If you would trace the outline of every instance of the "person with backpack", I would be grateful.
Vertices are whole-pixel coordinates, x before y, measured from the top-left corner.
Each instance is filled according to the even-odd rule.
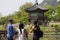
[[[19,35],[19,40],[27,40],[28,39],[28,35],[26,29],[24,29],[24,23],[22,22],[20,22],[19,27],[20,32]]]
[[[37,20],[36,22],[35,20],[34,25],[30,31],[31,33],[33,30],[33,40],[39,40],[39,38],[43,36],[43,32],[41,31]]]

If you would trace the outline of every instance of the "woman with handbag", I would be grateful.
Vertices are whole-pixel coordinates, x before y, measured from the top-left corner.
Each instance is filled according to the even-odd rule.
[[[35,20],[34,25],[30,31],[31,33],[33,30],[33,40],[39,40],[40,36],[39,37],[40,29],[40,28],[38,24],[38,21],[36,21]]]

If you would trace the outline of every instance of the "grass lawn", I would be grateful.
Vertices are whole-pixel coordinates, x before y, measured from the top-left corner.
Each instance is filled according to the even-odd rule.
[[[49,35],[45,37],[44,35],[42,39],[41,37],[40,40],[60,40],[59,34],[58,36],[54,35]],[[32,40],[33,37],[31,36],[33,35],[29,35],[29,39],[27,40]]]

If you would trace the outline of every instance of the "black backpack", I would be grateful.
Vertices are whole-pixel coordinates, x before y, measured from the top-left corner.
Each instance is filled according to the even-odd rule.
[[[41,31],[39,25],[35,25],[35,28],[37,28],[37,31],[36,31],[39,38],[42,37],[43,37],[43,31]]]
[[[43,37],[43,31],[40,30],[38,34],[39,39],[40,38]]]

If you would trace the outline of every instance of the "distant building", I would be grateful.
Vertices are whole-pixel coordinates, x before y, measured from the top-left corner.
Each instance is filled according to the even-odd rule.
[[[30,22],[34,22],[34,21],[38,20],[38,23],[41,24],[44,20],[44,12],[48,11],[48,8],[44,8],[42,7],[37,3],[35,4],[34,5],[30,7],[25,9],[25,11],[29,13],[29,15],[28,19]]]

